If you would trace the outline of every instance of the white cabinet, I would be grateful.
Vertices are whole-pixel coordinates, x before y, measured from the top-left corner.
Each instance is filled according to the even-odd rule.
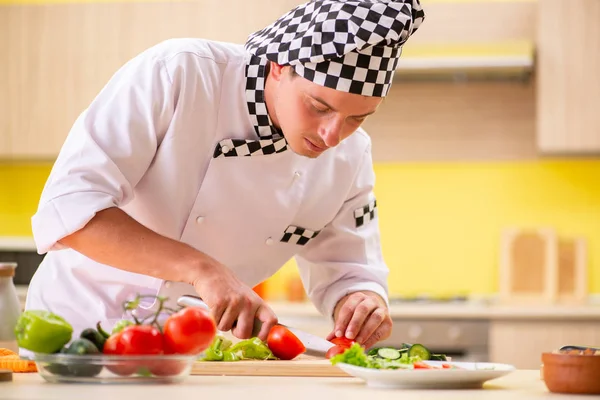
[[[538,2],[537,84],[537,131],[538,147],[542,153],[553,154],[565,153],[580,154],[600,154],[600,24],[600,0],[544,0]]]

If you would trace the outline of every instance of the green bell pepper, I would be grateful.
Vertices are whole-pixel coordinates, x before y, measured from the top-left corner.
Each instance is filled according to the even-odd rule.
[[[242,359],[257,359],[262,360],[273,359],[277,359],[267,345],[259,337],[254,337],[249,339],[243,340],[235,344],[228,351],[235,354]]]
[[[27,310],[20,315],[15,326],[14,330],[18,346],[31,351],[39,353],[54,353],[59,351],[72,339],[73,327],[63,318],[46,310]]]
[[[211,345],[206,351],[203,360],[206,361],[222,361],[224,358],[224,351],[230,347],[232,342],[221,335],[216,336]]]

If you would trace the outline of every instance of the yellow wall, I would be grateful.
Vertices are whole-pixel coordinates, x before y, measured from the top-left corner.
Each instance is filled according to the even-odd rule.
[[[376,192],[378,199],[383,252],[390,269],[390,290],[392,294],[412,295],[423,292],[438,295],[460,292],[479,294],[494,293],[497,289],[498,247],[501,229],[507,226],[553,226],[559,234],[584,236],[588,241],[590,263],[589,290],[596,293],[600,293],[600,160],[556,160],[529,162],[376,164]],[[36,210],[38,198],[50,169],[50,164],[0,164],[0,235],[30,235],[30,217]],[[283,279],[295,274],[295,263],[290,262],[268,282],[269,293],[274,297],[282,297]]]

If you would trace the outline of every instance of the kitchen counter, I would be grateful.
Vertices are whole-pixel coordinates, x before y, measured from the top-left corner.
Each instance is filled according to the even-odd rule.
[[[488,382],[479,390],[403,390],[375,389],[367,387],[360,379],[348,378],[259,377],[195,376],[188,377],[183,383],[168,385],[99,385],[51,384],[46,382],[37,374],[14,374],[13,382],[0,383],[0,391],[2,399],[10,400],[57,399],[63,400],[80,399],[85,396],[86,400],[104,400],[112,398],[137,398],[147,400],[154,400],[194,398],[225,398],[251,400],[255,399],[260,400],[278,398],[283,394],[287,400],[314,398],[333,398],[334,394],[346,400],[357,399],[363,400],[374,395],[381,399],[401,396],[402,400],[421,399],[509,399],[513,400],[555,398],[546,388],[537,370],[518,370],[508,375]]]
[[[37,249],[33,237],[27,236],[0,236],[0,251],[30,251],[34,252],[38,250]]]
[[[414,319],[477,319],[494,320],[509,319],[513,320],[518,319],[529,320],[533,319],[554,320],[560,320],[571,319],[600,321],[600,305],[592,303],[585,305],[512,305],[497,305],[478,302],[466,303],[414,304],[390,304],[390,314],[393,319],[409,318]],[[278,316],[293,318],[321,318],[320,314],[311,303],[270,302],[271,307]]]

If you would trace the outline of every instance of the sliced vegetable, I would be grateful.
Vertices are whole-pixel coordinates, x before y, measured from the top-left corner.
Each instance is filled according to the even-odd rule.
[[[424,346],[420,344],[414,344],[409,348],[408,353],[409,357],[418,357],[422,360],[429,360],[431,357],[431,352]]]
[[[330,341],[336,345],[340,346],[343,348],[348,348],[352,346],[355,342],[354,340],[346,338],[347,337],[336,337],[331,340]]]
[[[326,358],[329,359],[330,359],[339,354],[343,354],[347,349],[346,347],[343,347],[339,345],[338,345],[331,347],[326,353]]]
[[[393,348],[381,348],[377,351],[377,355],[383,358],[391,360],[395,360],[400,358],[401,357],[401,353],[400,351]]]
[[[234,354],[241,359],[255,359],[262,360],[275,359],[277,358],[272,350],[261,340],[257,337],[253,337],[253,338],[240,341],[227,349],[227,351]]]
[[[447,361],[447,359],[446,355],[442,354],[431,354],[430,360],[437,361]]]
[[[423,362],[423,358],[432,353],[425,346],[418,344],[412,345],[404,344],[398,349],[391,347],[383,347],[373,348],[366,352],[358,343],[354,343],[351,347],[340,354],[334,355],[331,359],[332,365],[340,362],[375,369],[440,369],[443,367],[433,367]],[[441,359],[444,355],[438,354]],[[413,350],[411,355],[410,349]]]
[[[343,353],[335,356],[331,358],[331,363],[334,365],[338,363],[342,363],[354,365],[362,367],[369,367],[370,363],[363,349],[357,342],[348,349]]]

